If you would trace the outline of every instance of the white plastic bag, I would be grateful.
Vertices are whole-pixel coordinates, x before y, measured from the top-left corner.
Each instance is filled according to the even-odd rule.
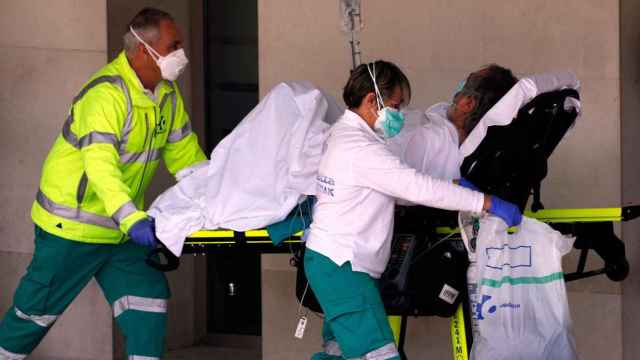
[[[464,240],[469,250],[472,263],[469,282],[470,289],[475,288],[476,292],[471,294],[474,339],[471,354],[471,360],[573,360],[577,358],[561,262],[561,257],[571,250],[574,238],[565,236],[545,224],[534,219],[525,218],[516,233],[508,235],[506,223],[494,216],[474,217],[470,215],[460,215],[460,221]]]

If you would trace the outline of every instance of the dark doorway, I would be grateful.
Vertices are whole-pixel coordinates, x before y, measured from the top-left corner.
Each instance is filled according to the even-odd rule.
[[[204,1],[204,41],[205,95],[206,103],[205,107],[207,150],[209,154],[221,140],[232,131],[235,127],[255,106],[259,102],[258,83],[258,33],[257,0],[223,0],[219,1]],[[221,252],[212,252],[207,256],[208,288],[208,314],[207,325],[209,333],[260,336],[261,329],[260,255],[241,249],[229,249]]]

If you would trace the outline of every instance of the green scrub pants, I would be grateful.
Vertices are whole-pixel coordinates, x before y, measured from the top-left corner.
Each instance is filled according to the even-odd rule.
[[[0,360],[23,359],[34,350],[58,318],[92,278],[95,277],[112,309],[117,324],[125,337],[129,359],[140,360],[160,359],[164,351],[167,314],[167,300],[170,295],[168,284],[164,274],[146,265],[144,260],[149,249],[127,242],[120,245],[100,245],[83,243],[64,239],[48,233],[36,226],[35,233],[35,251],[31,262],[14,295],[13,305],[0,323]]]
[[[305,259],[305,270],[309,283],[319,302],[325,314],[323,328],[324,352],[315,354],[311,360],[324,360],[335,359],[400,360],[393,336],[379,291],[377,281],[364,272],[352,271],[350,261],[339,267],[330,259],[325,256],[306,248]]]

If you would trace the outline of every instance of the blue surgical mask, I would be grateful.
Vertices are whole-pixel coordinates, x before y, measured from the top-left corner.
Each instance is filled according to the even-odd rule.
[[[386,107],[378,111],[378,117],[374,125],[374,129],[379,133],[385,138],[390,138],[395,136],[399,134],[402,129],[404,125],[404,114],[396,109],[390,107]]]
[[[375,77],[375,63],[373,63],[373,70],[370,69],[367,63],[367,68],[373,81],[375,90],[378,107],[377,118],[374,125],[374,131],[384,138],[390,138],[399,134],[404,124],[404,114],[396,109],[384,105],[382,97],[377,85]]]

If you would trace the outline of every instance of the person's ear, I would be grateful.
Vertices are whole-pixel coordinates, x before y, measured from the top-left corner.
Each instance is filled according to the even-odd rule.
[[[363,102],[365,103],[367,107],[376,109],[377,111],[377,101],[375,93],[371,92],[364,97]]]

